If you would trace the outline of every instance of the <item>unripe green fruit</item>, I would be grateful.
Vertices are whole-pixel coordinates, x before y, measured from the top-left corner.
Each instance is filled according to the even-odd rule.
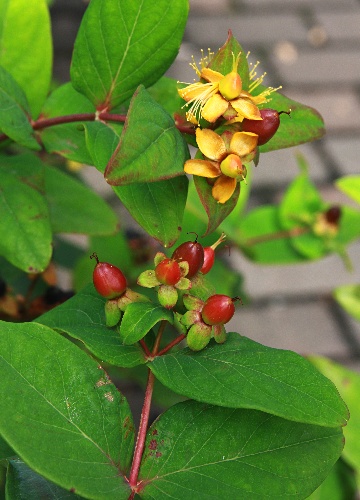
[[[118,306],[118,302],[117,299],[109,299],[105,304],[105,310],[106,326],[111,327],[113,327],[117,325],[120,320],[121,316],[121,312]]]
[[[212,328],[209,326],[202,323],[197,323],[192,325],[187,335],[187,344],[190,349],[194,351],[199,351],[205,348],[209,342],[211,338],[211,332]]]
[[[242,83],[240,75],[236,71],[232,71],[226,75],[220,80],[219,85],[219,90],[222,95],[225,99],[230,100],[237,98],[240,94],[242,89]]]
[[[234,300],[226,295],[216,294],[208,298],[205,303],[201,312],[202,318],[204,322],[208,325],[215,325],[224,324],[228,322],[233,316],[235,311]]]

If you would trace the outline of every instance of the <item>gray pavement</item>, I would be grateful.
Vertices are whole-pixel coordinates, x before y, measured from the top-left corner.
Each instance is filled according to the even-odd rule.
[[[297,150],[303,153],[310,165],[310,175],[326,199],[333,203],[352,203],[333,187],[333,181],[344,174],[360,174],[360,0],[190,0],[190,16],[180,54],[167,74],[182,81],[193,81],[195,74],[188,64],[192,55],[200,59],[200,48],[217,50],[224,42],[230,27],[246,51],[251,51],[252,60],[260,59],[260,70],[268,72],[265,84],[275,86],[282,85],[282,92],[289,97],[316,108],[324,118],[328,134],[322,140],[295,148],[264,154],[254,176],[251,207],[279,200],[285,187],[298,172],[294,154]],[[261,266],[253,264],[237,251],[231,254],[231,264],[244,274],[248,293],[252,299],[251,305],[240,307],[229,327],[269,346],[294,350],[301,353],[316,353],[330,357],[360,371],[360,324],[348,317],[331,298],[332,288],[342,284],[360,282],[360,241],[349,247],[355,271],[348,273],[339,258],[333,255],[317,262],[288,266]],[[61,81],[68,80],[69,55],[85,3],[81,0],[56,0],[53,10],[55,45],[55,73]],[[99,187],[98,178],[92,178],[93,186]],[[105,194],[107,185],[100,183]]]

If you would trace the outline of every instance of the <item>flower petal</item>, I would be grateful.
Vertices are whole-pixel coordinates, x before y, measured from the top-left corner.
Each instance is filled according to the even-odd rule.
[[[200,81],[195,83],[191,84],[181,89],[178,89],[178,93],[182,99],[183,98],[186,102],[196,99],[202,94],[204,90],[203,85]]]
[[[184,167],[184,171],[188,174],[196,175],[201,177],[214,178],[218,177],[221,173],[218,163],[207,160],[199,160],[195,159],[193,160],[186,160]]]
[[[237,182],[236,179],[231,178],[224,175],[221,175],[216,181],[212,189],[212,195],[216,201],[220,203],[224,203],[228,201],[233,194],[235,190]]]
[[[258,140],[258,135],[250,132],[236,132],[232,137],[230,142],[230,146],[229,148],[230,152],[242,157],[250,153],[256,148]]]
[[[224,78],[224,75],[219,72],[213,70],[209,68],[205,67],[206,68],[202,68],[200,76],[209,82],[213,83],[217,83],[222,79]]]
[[[239,97],[239,98],[232,100],[231,103],[232,107],[239,113],[239,115],[243,116],[246,118],[254,120],[260,120],[262,119],[258,107],[250,101],[244,98]]]
[[[217,134],[213,131],[209,129],[202,129],[198,128],[196,131],[196,140],[199,148],[202,153],[208,158],[212,160],[220,161],[226,153],[226,147],[224,142],[222,138]]]
[[[229,106],[229,104],[227,100],[223,98],[220,94],[215,94],[209,99],[201,110],[201,114],[203,118],[211,123],[213,123],[221,116],[225,113]]]

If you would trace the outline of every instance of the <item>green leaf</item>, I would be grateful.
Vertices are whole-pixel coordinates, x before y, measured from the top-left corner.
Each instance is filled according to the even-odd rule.
[[[182,219],[187,197],[188,178],[184,175],[163,181],[144,183],[136,183],[123,186],[113,186],[113,190],[135,220],[147,233],[166,247],[171,247],[178,238],[181,232]],[[118,133],[110,127],[101,127],[96,123],[89,123],[85,125],[86,131],[86,143],[94,164],[99,171],[103,172],[118,142]]]
[[[332,383],[311,366],[309,362],[294,352],[266,347],[236,333],[230,333],[226,342],[221,345],[211,344],[205,349],[196,353],[187,348],[175,353],[155,358],[148,366],[163,384],[176,392],[201,402],[234,408],[249,408],[264,411],[291,420],[331,427],[346,425],[348,414],[346,406]]]
[[[7,458],[14,456],[15,454],[14,450],[10,447],[6,441],[0,435],[0,461]]]
[[[208,184],[207,179],[203,177],[193,175],[193,180],[201,202],[208,216],[208,223],[206,231],[203,236],[204,236],[216,230],[221,223],[232,211],[236,206],[240,193],[240,183],[237,183],[235,191],[229,200],[224,203],[219,203],[212,197],[212,186]]]
[[[19,459],[14,459],[9,461],[6,479],[6,500],[20,500],[18,499],[35,500],[43,499],[50,500],[59,500],[83,498],[50,482],[43,477],[32,470],[23,462]]]
[[[335,185],[343,192],[358,203],[360,204],[360,176],[356,175],[350,175],[339,178],[335,181]]]
[[[90,164],[93,162],[87,150],[85,140],[84,126],[81,122],[56,125],[42,129],[37,132],[44,146],[49,153],[56,153],[70,160]],[[44,118],[52,118],[69,115],[83,113],[95,113],[95,108],[91,102],[81,94],[76,91],[69,82],[55,89],[49,96],[44,105],[42,112]]]
[[[165,109],[170,116],[174,116],[174,113],[178,113],[180,109],[184,102],[178,93],[179,83],[175,80],[171,78],[165,77],[161,77],[154,85],[148,88],[148,92],[154,99],[158,103]]]
[[[238,53],[242,54],[239,61],[238,72],[241,77],[242,87],[244,90],[248,90],[249,84],[249,70],[247,58],[245,52],[237,40],[233,37],[231,29],[228,32],[228,37],[224,45],[219,49],[211,60],[209,67],[213,70],[217,71],[225,75],[231,72],[233,68],[234,57],[236,57]]]
[[[10,72],[25,93],[30,106],[33,118],[37,117],[48,93],[52,74],[52,43],[49,11],[45,0],[40,0],[29,2],[29,0],[2,0],[0,23],[0,65]]]
[[[107,499],[112,495],[124,500],[128,498],[130,490],[124,476],[129,470],[134,440],[134,429],[130,410],[126,400],[99,369],[98,363],[73,344],[47,327],[33,323],[14,324],[1,322],[0,331],[0,359],[1,393],[0,432],[24,461],[37,472],[67,490],[74,488],[79,495],[90,498]]]
[[[341,396],[348,406],[351,417],[347,426],[344,430],[345,442],[345,446],[343,454],[343,458],[356,470],[358,475],[360,474],[360,443],[359,439],[360,427],[360,375],[328,359],[310,355],[309,359],[315,366],[320,371],[334,383],[338,389]]]
[[[131,102],[120,141],[105,170],[105,177],[107,182],[112,185],[124,185],[136,182],[152,182],[172,178],[184,174],[184,163],[189,157],[189,151],[185,141],[176,127],[173,119],[151,96],[141,85],[135,93]]]
[[[97,108],[111,108],[123,102],[131,96],[139,84],[149,86],[156,82],[167,70],[177,55],[182,39],[188,12],[188,0],[182,0],[169,4],[168,0],[142,0],[138,2],[119,0],[92,0],[83,18],[75,43],[71,69],[71,79],[76,89],[88,97]]]
[[[0,170],[0,211],[1,215],[0,246],[0,253],[15,266],[27,272],[36,273],[42,272],[48,266],[52,253],[51,242],[52,238],[48,208],[44,197],[26,178],[20,179],[15,175],[6,171],[7,165],[3,161]]]
[[[347,463],[340,459],[339,459],[334,466],[330,473],[325,480],[308,498],[308,500],[347,500],[356,498],[356,481],[354,475],[354,471],[349,467]]]
[[[141,498],[159,500],[171,498],[175,499],[192,498],[198,500],[221,499],[305,499],[325,478],[340,454],[343,445],[341,430],[292,422],[257,411],[231,409],[205,405],[192,401],[188,401],[174,406],[164,413],[149,429],[139,476],[145,487],[139,493]]]
[[[156,239],[159,243],[165,247],[171,247],[177,240],[182,230],[182,220],[187,196],[188,180],[186,176],[181,176],[162,181],[146,183],[139,183],[123,186],[113,187],[116,194],[135,220],[149,235]]]
[[[81,233],[91,235],[102,235],[115,233],[118,225],[118,220],[116,215],[109,205],[97,194],[88,187],[69,175],[55,168],[47,167],[45,171],[45,182],[46,198],[49,204],[50,213],[52,228],[55,233]]]
[[[95,290],[93,285],[89,285],[76,295],[59,306],[46,313],[37,319],[37,322],[66,333],[72,337],[83,342],[87,349],[98,358],[108,363],[124,367],[132,367],[146,362],[141,348],[137,346],[124,346],[120,340],[119,334],[116,331],[105,326],[105,315],[104,311],[105,301]]]
[[[265,205],[252,210],[239,220],[238,231],[229,233],[233,239],[240,247],[247,257],[256,262],[263,264],[283,264],[303,262],[306,258],[296,251],[291,244],[289,238],[283,233],[283,229],[279,222],[278,211],[278,206]]]
[[[325,132],[323,119],[317,111],[312,108],[292,100],[283,95],[278,92],[273,92],[270,97],[270,101],[262,106],[269,107],[278,111],[289,111],[291,108],[291,115],[282,114],[280,117],[280,126],[273,138],[265,144],[259,147],[261,153],[294,146],[321,138]],[[260,94],[266,87],[260,85],[253,94]]]
[[[40,147],[33,135],[33,130],[30,124],[28,115],[30,111],[26,97],[23,91],[9,72],[0,66],[0,130],[4,133],[11,139],[23,146],[28,147],[39,151]]]
[[[353,317],[358,321],[360,321],[360,285],[356,284],[351,284],[349,285],[344,285],[336,288],[333,292],[333,296],[337,301],[345,310],[349,314]]]
[[[157,305],[150,303],[144,303],[136,302],[128,305],[123,316],[120,327],[120,338],[125,345],[130,345],[140,340],[160,321],[167,321],[172,324],[173,322],[173,313],[169,310]]]

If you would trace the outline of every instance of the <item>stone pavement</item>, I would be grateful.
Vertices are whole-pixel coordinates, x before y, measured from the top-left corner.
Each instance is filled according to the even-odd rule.
[[[260,72],[268,72],[264,84],[283,87],[283,93],[289,97],[316,108],[324,118],[328,134],[321,141],[264,155],[255,173],[251,198],[251,206],[278,201],[285,187],[298,172],[294,154],[296,149],[301,151],[309,162],[311,176],[328,201],[352,203],[333,188],[333,181],[344,174],[359,174],[360,142],[360,0],[190,0],[190,15],[183,44],[177,59],[167,74],[182,81],[193,81],[195,75],[189,65],[191,54],[200,59],[200,48],[216,50],[224,43],[229,27],[246,51],[251,51],[251,60],[261,60]],[[245,275],[247,290],[253,301],[250,305],[239,309],[230,327],[253,339],[274,347],[291,349],[301,353],[316,353],[330,357],[360,371],[360,326],[338,307],[331,297],[331,291],[336,286],[348,283],[360,283],[360,241],[349,247],[355,270],[349,274],[338,257],[331,256],[318,262],[287,266],[261,266],[253,264],[238,252],[232,252],[231,263]],[[69,58],[76,33],[86,2],[79,0],[56,0],[53,7],[53,28],[55,39],[55,73],[61,81],[68,80]],[[97,179],[92,179],[93,185],[98,185]]]

